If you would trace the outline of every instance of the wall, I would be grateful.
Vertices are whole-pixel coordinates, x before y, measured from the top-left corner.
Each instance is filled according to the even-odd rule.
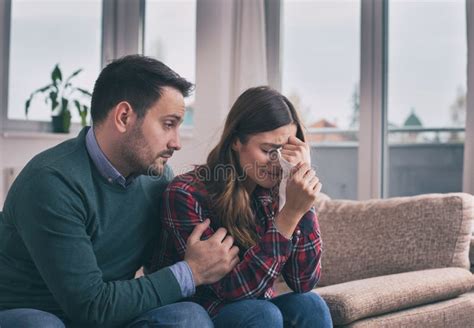
[[[3,202],[7,192],[6,187],[6,171],[10,168],[21,168],[34,156],[40,152],[57,144],[73,136],[74,135],[70,135],[39,133],[9,132],[5,132],[0,135],[0,208],[3,208]]]

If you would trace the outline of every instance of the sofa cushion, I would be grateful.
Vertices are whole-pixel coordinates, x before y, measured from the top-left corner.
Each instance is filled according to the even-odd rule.
[[[458,268],[442,268],[402,273],[359,280],[314,289],[318,294],[322,296],[328,305],[335,325],[347,324],[360,319],[378,315],[455,297],[471,290],[474,285],[474,278],[469,270]]]
[[[469,268],[469,251],[471,235],[471,228],[474,212],[474,196],[464,193],[453,193],[451,194],[433,194],[416,196],[364,201],[331,200],[319,202],[318,210],[323,246],[321,286],[330,285],[348,281],[404,272],[444,267],[454,267]]]
[[[375,317],[357,321],[342,327],[353,328],[398,328],[419,327],[442,328],[450,327],[465,328],[474,326],[474,293],[465,293],[458,297],[443,301],[433,303]]]

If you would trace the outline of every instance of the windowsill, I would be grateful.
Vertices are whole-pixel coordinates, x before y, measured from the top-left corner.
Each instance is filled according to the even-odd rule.
[[[41,139],[66,140],[77,136],[78,131],[72,131],[69,133],[63,133],[41,132],[15,131],[6,131],[1,134],[4,139]],[[187,140],[193,138],[193,127],[184,127],[180,129],[180,138]]]
[[[73,132],[71,133],[63,133],[41,132],[37,132],[15,131],[7,131],[2,133],[2,137],[5,139],[47,139],[62,140],[66,140],[72,138],[78,134]]]

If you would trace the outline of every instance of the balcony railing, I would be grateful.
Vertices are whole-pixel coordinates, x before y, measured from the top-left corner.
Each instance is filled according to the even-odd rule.
[[[390,127],[389,132],[388,157],[386,161],[388,165],[388,196],[405,196],[426,193],[432,193],[457,192],[462,190],[463,153],[464,128],[423,128],[419,127],[399,128]],[[357,138],[358,130],[352,129],[322,128],[320,129],[310,129],[307,134],[312,148],[312,161],[324,186],[323,191],[333,198],[352,199],[357,199],[357,183],[365,183],[357,180],[358,156],[358,143]],[[322,136],[332,136],[333,141],[329,138],[315,140],[313,136]],[[369,161],[362,165],[370,165]]]
[[[388,131],[389,139],[389,144],[395,144],[444,143],[462,143],[464,140],[464,128],[456,127],[431,127],[427,128],[423,127],[389,127]],[[358,136],[359,130],[352,128],[347,129],[333,128],[309,128],[307,131],[308,141],[315,146],[324,146],[328,145],[333,146],[345,147],[357,145],[358,141]]]

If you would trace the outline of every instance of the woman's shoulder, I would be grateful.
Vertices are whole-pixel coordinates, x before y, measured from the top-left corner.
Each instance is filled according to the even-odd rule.
[[[167,187],[167,191],[176,192],[176,191],[181,192],[187,193],[193,195],[203,195],[207,196],[207,193],[204,179],[200,176],[199,172],[199,168],[196,168],[188,172],[177,176],[170,182],[170,183]]]
[[[196,169],[183,174],[176,176],[167,187],[163,197],[165,201],[176,206],[182,207],[184,205],[194,209],[199,207],[200,209],[206,217],[210,217],[212,213],[212,198],[206,188],[205,181],[199,174]]]

